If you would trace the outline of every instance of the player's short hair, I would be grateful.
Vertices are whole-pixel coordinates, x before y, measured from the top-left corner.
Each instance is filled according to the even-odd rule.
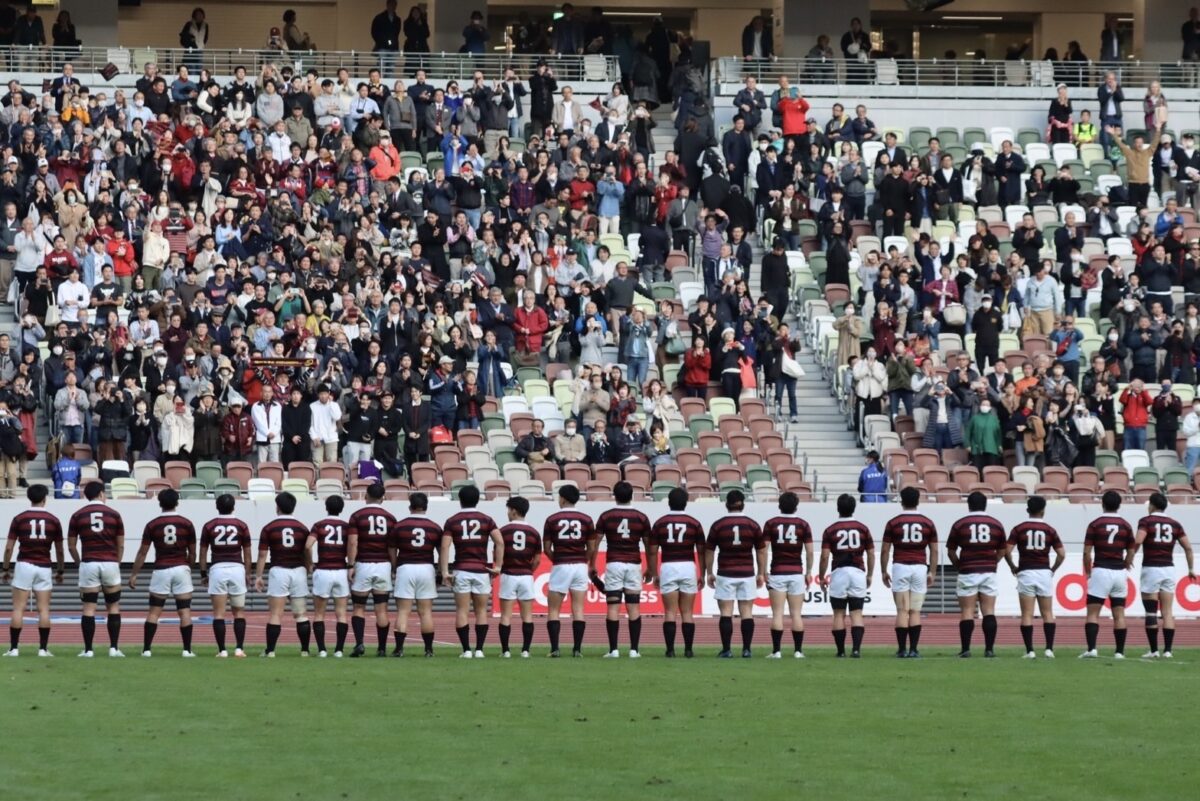
[[[633,497],[633,487],[628,481],[618,481],[613,488],[613,495],[616,502],[620,504],[627,504],[631,502]]]
[[[27,492],[27,498],[31,503],[36,504],[41,503],[46,500],[49,494],[49,490],[47,486],[42,484],[33,484],[28,487]]]
[[[377,501],[382,500],[384,496],[384,484],[380,481],[376,481],[366,487],[366,495],[370,500]]]
[[[1156,492],[1151,494],[1148,500],[1150,506],[1155,510],[1161,512],[1166,510],[1168,506],[1168,499],[1162,492]]]
[[[580,496],[580,492],[577,486],[571,485],[563,485],[558,490],[558,496],[569,504],[573,505],[579,502]]]
[[[161,510],[166,511],[173,510],[178,506],[179,500],[179,494],[176,490],[168,488],[159,492],[157,498]]]
[[[278,512],[285,515],[290,515],[294,512],[297,502],[296,496],[289,492],[279,492],[275,498],[275,504]]]
[[[789,491],[781,494],[778,500],[778,507],[781,513],[786,514],[794,514],[798,507],[799,501],[798,495],[793,492]]]
[[[344,498],[340,495],[331,495],[325,499],[325,507],[327,514],[335,516],[341,514],[344,509],[345,503]]]
[[[525,517],[528,513],[530,507],[530,503],[528,499],[520,496],[516,496],[508,499],[505,507],[516,512],[522,517]]]
[[[917,488],[910,486],[900,490],[899,497],[903,508],[908,509],[914,509],[918,507],[920,500],[920,493]]]
[[[87,500],[92,501],[96,500],[104,491],[104,482],[94,481],[85,485],[83,491],[84,496]]]
[[[846,493],[842,493],[837,500],[837,508],[839,516],[846,517],[853,514],[857,506],[857,502],[853,495]]]
[[[1103,511],[1110,513],[1115,512],[1120,508],[1122,500],[1120,493],[1114,490],[1109,490],[1104,492],[1101,498]]]
[[[744,509],[745,503],[745,496],[743,492],[735,489],[730,491],[726,497],[725,504],[727,511],[740,511]]]
[[[987,498],[985,494],[978,491],[970,493],[967,497],[968,510],[972,512],[981,512],[987,509]]]
[[[409,510],[414,513],[427,511],[428,507],[428,496],[423,492],[414,492],[409,497]]]
[[[1030,515],[1040,515],[1045,512],[1046,504],[1046,500],[1042,496],[1035,495],[1028,498],[1027,503],[1027,513]]]
[[[677,512],[682,511],[686,509],[689,499],[687,491],[680,487],[675,487],[669,491],[667,501],[668,499],[669,510]]]
[[[235,505],[235,499],[233,495],[228,493],[223,493],[216,498],[215,504],[218,512],[223,515],[229,515],[234,511]]]
[[[466,508],[472,508],[476,507],[480,499],[480,492],[477,486],[470,484],[462,487],[458,493],[458,499],[461,507]]]

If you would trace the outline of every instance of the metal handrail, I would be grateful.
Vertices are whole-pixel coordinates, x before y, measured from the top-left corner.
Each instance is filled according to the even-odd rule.
[[[279,51],[253,48],[215,49],[91,47],[61,48],[22,46],[1,46],[0,67],[7,66],[9,72],[35,72],[58,71],[66,61],[72,62],[77,73],[97,73],[110,62],[126,73],[140,74],[147,62],[154,62],[168,79],[181,65],[193,72],[206,68],[213,75],[230,75],[239,65],[255,76],[267,65],[291,66],[299,71],[315,68],[321,76],[332,75],[344,67],[355,77],[364,76],[370,68],[381,68],[385,80],[411,77],[419,67],[425,69],[429,80],[459,80],[477,70],[483,70],[489,78],[498,78],[506,67],[513,67],[522,78],[527,78],[534,70],[539,59],[545,58],[559,80],[617,81],[621,71],[616,56],[544,55],[497,52],[481,54],[449,53],[407,54],[400,52],[344,51]]]
[[[763,82],[776,83],[780,75],[787,75],[791,80],[812,84],[869,84],[881,86],[992,87],[1043,87],[1052,94],[1057,83],[1093,89],[1102,81],[1107,70],[1116,71],[1123,85],[1142,89],[1156,79],[1165,88],[1200,88],[1200,61],[1159,62],[1130,60],[1117,63],[1091,62],[1055,62],[1032,60],[1008,61],[1003,60],[883,59],[865,62],[849,61],[839,58],[793,58],[765,60],[720,58],[717,67],[718,80],[724,83],[739,83],[752,76]]]

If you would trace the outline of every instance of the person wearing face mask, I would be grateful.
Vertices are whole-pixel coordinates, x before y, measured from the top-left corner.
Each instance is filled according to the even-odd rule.
[[[985,466],[1002,465],[1003,445],[1003,436],[998,416],[994,411],[991,400],[986,398],[978,405],[978,413],[971,415],[967,423],[963,440],[973,464],[981,473]]]
[[[585,463],[587,456],[587,441],[578,431],[576,422],[569,419],[565,425],[563,433],[553,440],[553,453],[555,461],[561,466],[576,463]]]

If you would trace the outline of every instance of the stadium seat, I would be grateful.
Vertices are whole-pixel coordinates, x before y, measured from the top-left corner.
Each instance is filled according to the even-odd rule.
[[[196,478],[200,480],[209,490],[213,487],[216,481],[224,476],[224,469],[220,462],[206,461],[199,461],[196,465],[195,472]]]
[[[287,479],[292,480],[303,481],[310,489],[317,478],[316,468],[311,462],[303,461],[295,461],[287,466]]]
[[[200,500],[206,498],[208,495],[209,488],[202,479],[191,478],[181,480],[179,487],[179,495],[181,500]]]
[[[164,478],[177,490],[184,479],[192,477],[192,469],[190,462],[176,460],[174,461],[167,461],[164,467]]]
[[[139,498],[144,487],[139,486],[139,482],[132,478],[114,478],[109,485],[109,497],[113,500],[134,499]],[[161,481],[161,479],[151,479],[155,481]]]
[[[218,497],[223,494],[229,494],[234,496],[235,498],[241,495],[243,489],[237,481],[231,479],[223,478],[217,480],[212,487],[212,492],[214,497]]]
[[[271,479],[263,478],[254,478],[249,481],[247,487],[247,494],[250,500],[273,500],[277,491],[277,487]],[[342,489],[339,485],[339,491]]]
[[[156,461],[142,460],[137,460],[134,463],[131,477],[137,482],[139,489],[144,490],[147,481],[153,479],[158,479],[162,477],[160,465]]]

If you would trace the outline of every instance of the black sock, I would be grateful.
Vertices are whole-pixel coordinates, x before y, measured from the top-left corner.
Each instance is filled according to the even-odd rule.
[[[347,623],[343,622],[337,622],[335,628],[335,634],[336,638],[335,649],[336,652],[341,652],[343,651],[346,638],[349,631],[349,627]]]
[[[525,623],[523,622],[521,627],[522,635],[522,652],[528,652],[531,646],[535,628],[532,622]]]
[[[1033,625],[1021,625],[1020,630],[1023,642],[1027,653],[1033,651]]]
[[[846,634],[845,629],[836,629],[832,631],[838,655],[845,655],[845,644]]]
[[[1085,623],[1085,635],[1088,651],[1095,650],[1099,631],[1099,623]]]
[[[851,626],[852,650],[856,652],[860,651],[862,642],[865,632],[865,626]]]
[[[779,629],[771,628],[770,631],[772,643],[772,653],[778,653],[781,649],[783,630]]]
[[[793,630],[792,634],[794,649],[795,652],[802,652],[804,636],[804,631],[797,631]]]
[[[41,650],[47,650],[51,628],[49,627],[39,627],[39,642]]]
[[[673,620],[662,624],[664,640],[667,652],[673,652],[676,637],[677,625]]]
[[[266,653],[274,653],[276,645],[281,633],[282,627],[280,624],[270,624],[268,623],[266,627]]]
[[[580,651],[582,647],[586,628],[586,621],[576,621],[572,620],[573,650]]]
[[[326,652],[325,637],[325,625],[324,621],[314,621],[312,629],[318,652]]]
[[[729,651],[731,648],[732,634],[733,628],[732,617],[722,615],[719,619],[719,628],[722,651]]]
[[[226,621],[223,619],[213,619],[212,626],[217,647],[219,652],[224,652],[226,649]]]
[[[898,645],[898,650],[901,652],[906,652],[906,648],[908,633],[908,628],[898,626],[894,628]]]
[[[1114,629],[1114,635],[1116,648],[1115,649],[1116,653],[1123,654],[1125,646],[1127,634],[1127,629],[1123,628],[1119,629]]]
[[[985,651],[993,651],[998,629],[997,618],[993,615],[984,615],[982,619],[982,626],[985,642]]]
[[[692,648],[695,634],[695,624],[693,623],[684,622],[682,625],[682,630],[685,648],[689,650]]]
[[[158,625],[157,623],[153,623],[146,621],[144,625],[143,651],[150,651],[152,646],[153,641]]]
[[[550,643],[551,651],[559,651],[559,641],[561,630],[561,621],[557,620],[548,620],[546,626]]]
[[[1044,622],[1043,627],[1046,644],[1045,646],[1047,650],[1053,650],[1056,631],[1056,622]]]
[[[191,651],[192,637],[194,629],[193,624],[188,624],[188,625],[180,627],[180,630],[183,643],[183,650],[189,652]]]
[[[610,652],[618,649],[618,642],[620,625],[619,620],[606,620],[606,626],[609,648]]]
[[[397,630],[393,632],[393,635],[396,649],[402,651],[406,640],[407,632],[402,632]]]
[[[19,642],[22,630],[22,628],[10,626],[10,649],[17,649],[19,646]]]
[[[465,625],[464,626],[456,627],[456,632],[460,641],[461,647],[464,652],[470,651],[469,631],[470,632],[469,626]]]
[[[357,615],[352,615],[351,620],[351,625],[354,637],[355,644],[355,648],[362,647],[365,634],[365,617]]]
[[[241,650],[244,646],[246,631],[246,620],[243,618],[234,618],[233,626],[235,637],[235,644],[237,649]]]
[[[310,621],[305,621],[296,624],[296,629],[300,644],[301,651],[306,653],[309,652],[311,631],[312,625]]]
[[[81,619],[81,627],[84,644],[84,651],[88,652],[92,651],[92,645],[96,628],[96,621],[94,616],[83,616]]]
[[[387,641],[390,624],[386,624],[382,626],[376,625],[377,637],[377,650],[386,650]]]
[[[1150,652],[1158,652],[1159,631],[1157,623],[1157,618],[1146,618],[1145,628]]]
[[[920,624],[915,626],[910,626],[908,631],[909,637],[909,645],[910,651],[917,651],[922,627]]]
[[[511,632],[511,625],[501,624],[499,626],[499,636],[502,652],[506,653],[509,652],[509,639]]]
[[[742,640],[743,650],[747,650],[751,648],[755,627],[755,622],[752,617],[742,618],[740,627]]]
[[[489,624],[477,624],[474,626],[476,649],[478,651],[482,651],[489,629]]]
[[[971,640],[975,626],[975,622],[972,618],[971,620],[960,620],[959,624],[961,652],[970,652]]]
[[[631,650],[638,650],[640,643],[640,637],[642,626],[642,621],[640,617],[629,621],[630,643]]]
[[[1163,628],[1164,648],[1165,652],[1171,652],[1173,647],[1173,643],[1175,635],[1175,628]]]
[[[117,648],[118,646],[121,628],[121,613],[111,613],[107,616],[106,625],[110,641],[110,647]]]
[[[434,637],[434,632],[422,632],[422,637],[424,645],[424,649],[426,653],[433,653]]]

